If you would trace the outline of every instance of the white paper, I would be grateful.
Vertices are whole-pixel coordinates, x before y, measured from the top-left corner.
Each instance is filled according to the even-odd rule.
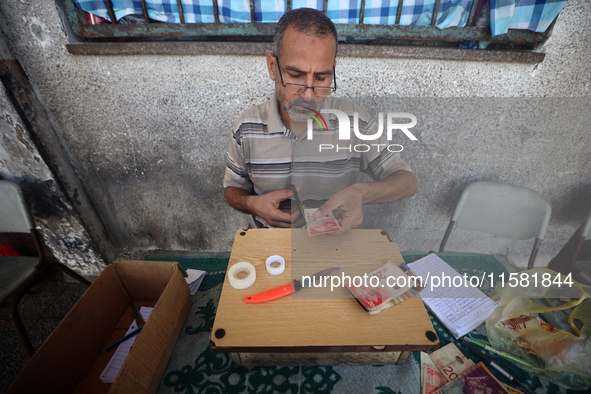
[[[453,278],[461,275],[434,253],[407,265],[425,281],[426,287],[419,293],[425,304],[450,331],[454,337],[458,339],[484,322],[493,311],[497,305],[479,289],[470,285],[457,287],[453,285]],[[431,288],[432,281],[434,276],[441,278],[445,276],[450,277],[452,285],[446,280],[443,285]],[[461,282],[456,279],[456,283]]]
[[[190,295],[194,295],[200,286],[205,275],[206,275],[206,271],[191,269],[187,269],[186,271],[188,275],[185,279],[190,288]]]
[[[113,356],[101,374],[99,379],[104,383],[113,383],[116,379],[126,359],[130,352],[135,340],[140,333],[131,337],[118,345]],[[140,309],[140,314],[147,323],[147,321],[153,309],[150,307],[142,307]],[[134,320],[125,335],[126,335],[138,328],[138,323]]]

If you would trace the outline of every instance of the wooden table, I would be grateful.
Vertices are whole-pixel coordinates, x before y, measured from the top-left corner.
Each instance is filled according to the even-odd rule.
[[[260,304],[246,304],[243,300],[245,296],[286,284],[303,275],[310,275],[329,267],[342,266],[347,275],[362,274],[378,268],[390,261],[400,264],[403,260],[396,244],[390,241],[384,231],[376,230],[352,230],[346,234],[337,236],[324,235],[309,237],[306,229],[252,229],[237,231],[228,267],[242,261],[252,263],[256,269],[256,282],[249,289],[239,290],[232,288],[226,275],[211,336],[210,348],[214,351],[229,352],[237,365],[253,366],[294,365],[348,365],[403,364],[413,350],[433,350],[439,347],[439,342],[424,306],[420,298],[412,298],[379,313],[371,316],[352,298],[348,297],[344,288],[304,289],[287,297]],[[266,270],[265,262],[270,255],[281,255],[286,261],[285,273],[272,277]]]

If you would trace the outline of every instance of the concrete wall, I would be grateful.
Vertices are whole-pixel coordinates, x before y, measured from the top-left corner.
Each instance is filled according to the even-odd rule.
[[[25,129],[24,123],[12,104],[4,87],[0,85],[0,179],[16,182],[20,185],[31,212],[36,228],[49,251],[61,262],[74,270],[91,279],[97,276],[104,267],[104,261],[97,252],[91,239],[66,196],[62,192],[57,182]]]
[[[225,205],[221,183],[230,130],[237,117],[244,109],[268,99],[274,87],[267,75],[264,56],[75,56],[66,51],[67,38],[52,2],[27,2],[7,0],[0,2],[0,24],[15,56],[19,59],[42,100],[113,243],[118,250],[173,249],[212,251],[229,251],[235,231],[246,223],[246,217]],[[545,46],[546,58],[541,64],[531,64],[391,59],[338,58],[339,95],[359,101],[372,113],[383,107],[387,111],[415,112],[421,121],[416,129],[420,141],[405,144],[404,156],[412,165],[421,183],[418,195],[406,201],[370,208],[367,214],[389,233],[402,249],[437,249],[460,191],[471,181],[485,179],[519,184],[543,193],[555,209],[537,263],[545,266],[578,227],[591,206],[590,129],[587,121],[591,88],[591,53],[587,47],[591,39],[591,4],[584,0],[570,0],[557,20],[552,36]],[[460,232],[448,242],[448,250],[471,250],[508,255],[515,264],[524,266],[532,244],[475,237]],[[556,124],[543,117],[548,109],[571,107],[559,97],[579,97],[580,107]],[[535,111],[527,111],[529,97],[551,98]],[[513,113],[508,101],[491,101],[488,97],[512,97],[521,109]],[[479,97],[458,108],[456,97]],[[400,100],[406,97],[420,98],[416,101]]]

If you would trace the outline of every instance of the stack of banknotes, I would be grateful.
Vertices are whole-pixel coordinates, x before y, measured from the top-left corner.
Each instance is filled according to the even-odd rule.
[[[421,361],[421,394],[460,394],[479,393],[514,394],[523,393],[511,387],[500,382],[494,377],[483,363],[475,364],[461,352],[453,342],[429,354],[422,351],[420,355]]]
[[[416,297],[420,289],[417,285],[421,283],[420,277],[418,277],[409,270],[405,271],[393,262],[388,261],[385,265],[367,274],[368,280],[360,286],[355,286],[354,283],[345,286],[351,293],[365,310],[370,314],[375,314],[387,309],[412,297]]]

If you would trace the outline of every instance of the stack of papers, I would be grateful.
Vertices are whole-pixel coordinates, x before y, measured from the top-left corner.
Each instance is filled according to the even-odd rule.
[[[484,322],[498,305],[477,288],[469,285],[456,286],[452,284],[466,282],[462,280],[453,281],[453,278],[462,276],[434,253],[407,265],[418,275],[421,276],[426,287],[419,293],[424,303],[450,331],[454,337],[458,339]]]
[[[116,379],[126,359],[129,354],[137,336],[138,335],[134,335],[119,344],[113,356],[101,374],[99,379],[104,383],[113,383]],[[141,306],[140,313],[144,320],[147,322],[153,308]],[[138,328],[138,323],[134,320],[125,335],[126,335]]]

